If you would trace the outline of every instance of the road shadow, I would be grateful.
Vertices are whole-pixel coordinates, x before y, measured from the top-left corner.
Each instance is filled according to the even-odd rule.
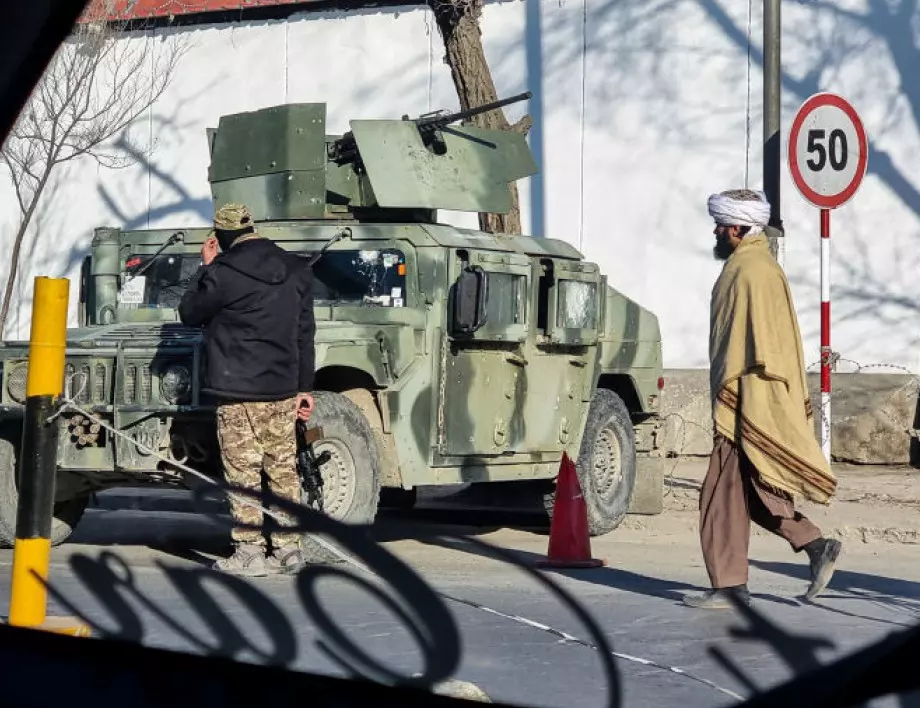
[[[653,597],[681,604],[685,593],[703,589],[687,583],[649,576],[611,566],[608,558],[605,567],[589,569],[576,569],[542,568],[546,573],[556,574],[582,582],[599,585],[647,597]],[[428,538],[421,542],[484,557],[492,557],[478,546],[468,543],[461,539],[451,540]],[[545,560],[545,556],[517,549],[506,549],[507,553],[514,558],[516,562],[529,567],[536,567],[538,562]],[[776,600],[765,595],[765,599]]]
[[[113,495],[90,509],[68,541],[69,546],[115,547],[122,546],[139,546],[202,565],[210,565],[216,557],[228,556],[232,551],[230,536],[232,522],[225,505],[215,498],[192,499],[192,495],[163,494],[146,496]],[[545,535],[549,526],[544,514],[516,509],[463,508],[436,503],[409,510],[380,509],[373,525],[365,529],[376,544],[408,541],[438,535],[484,536],[503,530],[510,530]]]
[[[920,582],[874,575],[838,568],[827,588],[843,592],[872,593],[880,595],[894,596],[912,600],[920,604]],[[807,580],[809,571],[807,565],[781,562],[752,560],[751,564],[763,570],[795,578]]]
[[[452,600],[438,592],[402,560],[368,536],[368,527],[347,525],[267,493],[259,501],[265,508],[277,508],[295,518],[294,532],[325,537],[353,563],[335,565],[309,563],[290,575],[301,611],[316,630],[309,640],[317,651],[352,678],[427,690],[452,677],[460,667],[462,648],[459,626],[446,604]],[[189,644],[193,652],[238,661],[242,655],[255,653],[257,663],[267,666],[291,668],[297,657],[303,618],[293,623],[288,613],[296,608],[278,606],[259,583],[202,568],[155,562],[154,566],[181,597],[182,605],[206,625],[204,634],[188,622],[187,612],[176,613],[174,600],[168,600],[163,592],[148,591],[149,574],[142,575],[111,550],[104,550],[96,557],[76,552],[68,560],[72,578],[66,583],[46,582],[49,598],[66,613],[87,624],[103,640],[142,643],[149,623],[153,619]],[[354,640],[317,594],[318,582],[337,577],[384,605],[414,639],[424,662],[424,671],[410,676],[390,665],[392,657],[382,659],[371,655],[368,647]],[[611,649],[602,632],[572,596],[531,570],[532,577],[582,620],[594,646],[598,647],[608,681],[608,705],[621,706],[619,679]],[[269,642],[256,646],[239,613],[227,611],[222,602],[225,596],[234,597],[258,623]],[[105,612],[85,612],[87,594]],[[233,492],[242,496],[257,496],[235,487]]]
[[[875,575],[843,569],[838,567],[824,594],[813,602],[807,603],[838,614],[890,624],[904,626],[912,626],[920,616],[920,583],[914,581]],[[888,611],[903,614],[904,622],[859,614],[826,604],[828,599],[836,603],[857,601],[870,603]],[[807,583],[809,570],[807,566],[780,562],[751,561],[751,565],[760,569],[788,577],[799,578]],[[829,591],[837,594],[828,595]]]
[[[546,536],[548,525],[538,514],[516,509],[452,508],[446,506],[421,508],[409,510],[383,510],[379,512],[372,531],[374,538],[380,542],[404,540],[414,540],[440,533],[482,536],[504,530],[509,530]]]
[[[297,519],[296,533],[324,535],[357,565],[307,564],[292,578],[303,614],[316,630],[313,647],[356,679],[428,690],[457,671],[463,652],[459,626],[447,603],[472,603],[441,593],[401,559],[369,537],[367,527],[349,526],[268,493],[258,500],[265,508],[278,508]],[[153,618],[190,644],[194,652],[238,662],[242,654],[255,652],[259,665],[289,669],[298,654],[299,628],[304,618],[294,621],[258,585],[208,569],[156,562],[155,566],[207,628],[204,634],[189,625],[187,613],[179,614],[165,604],[162,592],[149,593],[136,570],[108,549],[95,558],[77,553],[68,560],[74,583],[47,583],[48,597],[66,613],[89,625],[102,639],[134,643],[143,641],[148,621]],[[415,639],[426,666],[422,675],[408,676],[368,653],[368,648],[352,639],[316,593],[318,582],[331,576],[347,582],[383,603]],[[804,699],[798,705],[844,705],[814,700],[805,694],[849,691],[854,672],[845,662],[859,662],[865,671],[866,661],[859,653],[822,667],[814,653],[829,642],[821,637],[793,635],[772,623],[755,608],[736,607],[750,628],[728,629],[731,637],[767,643],[797,673],[826,672],[821,682],[800,684],[796,678],[773,691],[799,691]],[[610,707],[624,705],[615,655],[605,633],[571,594],[552,575],[535,569],[539,554],[503,549],[471,536],[445,536],[420,539],[426,543],[483,556],[515,566],[574,614],[590,637],[577,642],[594,649],[604,665]],[[643,594],[678,600],[678,591],[691,586],[607,567],[590,571],[557,571],[563,575]],[[916,656],[904,643],[920,639],[920,626],[861,651],[876,653],[874,661],[884,667],[901,657]],[[231,596],[244,605],[270,640],[267,645],[255,646],[238,613],[223,608],[222,597]],[[714,656],[738,678],[747,678],[743,669],[713,647]],[[885,676],[888,689],[915,688],[902,673]],[[80,610],[87,594],[106,610],[103,617]],[[764,693],[741,705],[785,705],[789,703],[766,703]],[[878,685],[861,690],[869,698],[880,694]],[[256,496],[236,487],[235,494]],[[866,679],[881,679],[876,671]]]

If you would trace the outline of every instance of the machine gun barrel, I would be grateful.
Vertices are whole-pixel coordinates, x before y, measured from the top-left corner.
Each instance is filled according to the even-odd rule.
[[[458,121],[467,119],[511,104],[532,98],[532,92],[528,91],[517,95],[457,112],[448,114],[441,113],[424,116],[414,119],[414,121],[419,128],[431,126],[444,126]]]

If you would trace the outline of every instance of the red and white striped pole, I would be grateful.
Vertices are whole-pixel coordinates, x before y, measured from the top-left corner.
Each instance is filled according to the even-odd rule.
[[[832,355],[830,337],[830,209],[821,209],[820,216],[820,248],[821,266],[820,277],[821,299],[821,445],[826,458],[830,463],[831,453],[831,373]]]

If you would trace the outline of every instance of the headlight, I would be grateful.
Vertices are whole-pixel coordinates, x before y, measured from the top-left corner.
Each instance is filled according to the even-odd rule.
[[[179,402],[187,397],[191,389],[191,378],[190,373],[187,367],[182,365],[170,365],[161,378],[160,383],[160,388],[163,398],[169,402],[174,404]]]
[[[24,404],[26,397],[26,386],[28,370],[28,362],[22,362],[8,368],[7,390],[11,398],[17,403]]]

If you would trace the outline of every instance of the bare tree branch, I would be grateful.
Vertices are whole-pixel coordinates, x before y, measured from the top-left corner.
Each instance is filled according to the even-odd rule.
[[[170,84],[177,65],[187,46],[176,34],[161,43],[139,33],[127,33],[127,22],[90,21],[79,25],[53,58],[0,151],[0,162],[9,171],[22,217],[14,237],[10,269],[0,311],[0,333],[4,331],[18,270],[20,252],[38,203],[56,167],[87,156],[108,169],[122,168],[134,163],[145,151],[139,148],[124,149],[129,143],[123,139],[125,131],[161,97]],[[106,0],[93,6],[104,13]]]

